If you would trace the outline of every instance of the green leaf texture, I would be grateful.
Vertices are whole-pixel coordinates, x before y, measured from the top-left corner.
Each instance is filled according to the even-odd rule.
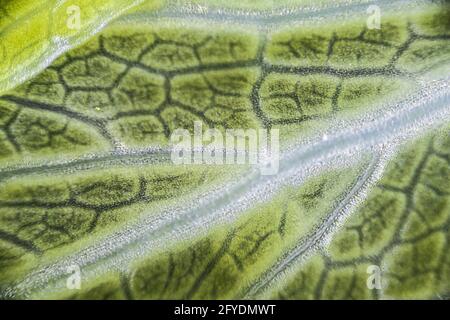
[[[138,8],[147,10],[159,8],[161,1],[143,0],[124,1],[120,0],[113,1],[103,0],[84,0],[80,1],[70,0],[1,0],[0,5],[0,53],[1,57],[0,68],[0,92],[4,92],[41,71],[56,57],[72,47],[79,45],[101,29],[107,23],[122,13]]]
[[[49,6],[50,0],[27,3],[0,1],[0,48],[4,50],[0,83],[0,297],[10,299],[356,299],[448,298],[450,282],[449,232],[450,198],[450,8],[447,2],[373,1],[381,7],[381,29],[367,28],[367,2],[322,1],[315,10],[308,1],[284,1],[273,7],[265,3],[195,1],[191,3],[140,1],[90,1],[80,5],[83,27],[75,33],[69,32],[55,10],[65,13],[70,1],[59,1],[57,6]],[[265,176],[253,165],[175,165],[170,158],[170,135],[177,129],[194,130],[194,121],[201,121],[203,129],[278,129],[280,133],[280,166],[277,175]],[[76,265],[81,271],[81,289],[68,289],[69,269]],[[369,287],[370,267],[380,268],[382,288]],[[45,16],[53,15],[55,24]]]

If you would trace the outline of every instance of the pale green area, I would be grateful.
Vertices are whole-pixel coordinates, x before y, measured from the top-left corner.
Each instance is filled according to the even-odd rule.
[[[200,5],[215,8],[224,8],[240,10],[274,10],[282,8],[313,8],[341,4],[349,2],[345,0],[260,0],[256,1],[252,0],[191,0],[187,1],[179,0],[172,0],[168,2],[174,4],[191,5],[189,4]],[[367,0],[358,1],[358,2],[365,3],[370,2]]]
[[[81,44],[94,34],[112,19],[133,8],[140,7],[153,10],[161,6],[164,1],[148,0],[135,0],[131,1],[115,0],[57,0],[2,0],[0,4],[0,52],[1,56],[0,63],[0,93],[10,89],[39,72],[46,67],[46,59],[54,59],[56,53],[62,53],[73,47]]]

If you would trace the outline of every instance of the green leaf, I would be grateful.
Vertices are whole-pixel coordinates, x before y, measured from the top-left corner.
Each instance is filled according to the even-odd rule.
[[[449,5],[425,3],[418,10],[407,7],[399,15],[396,1],[382,10],[381,29],[369,29],[359,3],[330,5],[326,0],[318,12],[307,11],[308,1],[288,3],[293,13],[279,17],[261,4],[257,9],[248,6],[207,2],[212,11],[198,11],[172,1],[160,11],[153,11],[159,2],[119,2],[91,1],[80,8],[86,16],[81,29],[75,33],[58,24],[40,40],[28,28],[49,23],[44,17],[53,11],[56,23],[66,24],[52,6],[36,7],[5,2],[0,12],[15,10],[28,27],[8,27],[16,22],[2,20],[0,30],[15,30],[0,34],[18,60],[7,64],[0,99],[0,296],[5,298],[150,299],[306,298],[310,299],[432,298],[448,296],[449,144],[450,95],[448,74],[450,45]],[[278,174],[263,176],[257,165],[175,165],[171,159],[171,136],[178,128],[193,133],[196,120],[203,129],[216,128],[225,135],[227,129],[279,129],[281,148]],[[370,266],[380,267],[384,288],[372,290],[368,284]],[[81,270],[81,290],[67,288],[73,265]],[[64,38],[67,46],[51,47],[54,37]],[[22,49],[28,38],[36,40],[31,52]],[[213,11],[224,7],[224,20]],[[63,1],[60,14],[65,15],[68,1]]]
[[[313,255],[290,270],[283,270],[285,274],[283,281],[262,293],[268,297],[286,299],[346,299],[395,298],[408,299],[447,298],[449,285],[448,225],[450,221],[450,192],[449,147],[450,143],[449,126],[440,129],[437,134],[424,138],[403,150],[389,165],[383,177],[376,185],[365,200],[352,216],[334,236],[330,243]],[[368,280],[369,266],[378,266],[381,270],[381,288],[374,290],[365,285]]]
[[[33,1],[21,0],[5,0],[0,2],[0,52],[1,56],[0,69],[0,93],[10,89],[27,79],[35,75],[50,64],[54,59],[71,48],[81,44],[104,27],[109,22],[121,14],[138,6],[146,9],[157,8],[162,1],[144,0],[125,1],[93,0],[85,1],[64,0],[60,1],[52,0],[37,0]]]

